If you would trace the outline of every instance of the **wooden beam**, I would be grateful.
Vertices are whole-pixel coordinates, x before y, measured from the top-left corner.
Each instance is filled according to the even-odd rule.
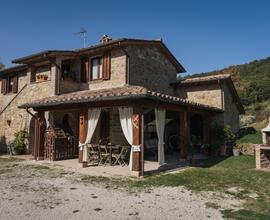
[[[84,110],[80,112],[79,130],[79,139],[80,143],[85,143],[87,134],[88,124],[88,111],[86,110]],[[83,150],[79,149],[78,159],[79,163],[82,163],[83,157]]]
[[[36,114],[35,123],[35,140],[34,155],[34,159],[37,160],[43,160],[44,158],[44,145],[45,139],[46,121],[44,116],[44,112],[39,112]]]
[[[133,128],[133,145],[137,145],[137,146],[141,145],[141,114],[136,112],[134,113],[133,114],[132,120]],[[133,152],[132,151],[133,155],[132,171],[137,173],[135,174],[139,176],[143,174],[141,172],[142,170],[141,155],[141,151],[135,151],[137,152]]]
[[[180,146],[180,160],[184,160],[186,156],[185,153],[185,142],[188,141],[188,116],[187,111],[183,111],[185,112],[179,112],[180,126],[180,139],[181,137]]]

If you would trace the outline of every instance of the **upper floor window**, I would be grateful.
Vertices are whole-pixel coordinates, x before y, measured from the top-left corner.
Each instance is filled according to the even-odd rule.
[[[14,85],[14,81],[15,77],[13,76],[9,77],[8,78],[7,92],[9,93],[13,92]]]
[[[94,80],[109,80],[111,77],[111,64],[110,53],[106,52],[103,56],[91,58],[85,58],[82,60],[81,73],[81,82],[86,82]]]
[[[91,59],[91,72],[90,79],[93,80],[102,79],[103,71],[102,72],[103,68],[103,61],[102,57],[97,57],[99,58],[95,58]]]
[[[13,93],[17,93],[18,91],[18,76],[16,75],[11,75],[13,76],[9,76],[3,79],[2,78],[1,91],[2,94]]]

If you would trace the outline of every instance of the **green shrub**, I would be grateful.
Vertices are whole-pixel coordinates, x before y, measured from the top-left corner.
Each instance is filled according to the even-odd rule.
[[[25,141],[27,137],[27,135],[28,135],[26,130],[22,130],[14,134],[15,138],[12,144],[12,146],[16,152],[21,153],[25,153],[26,149],[26,146]]]
[[[211,149],[216,150],[214,149],[219,149],[223,144],[227,144],[225,145],[230,146],[234,145],[235,139],[236,137],[232,131],[230,126],[228,125],[223,126],[216,124],[212,127],[211,132],[212,136],[211,140],[211,144],[210,145]]]

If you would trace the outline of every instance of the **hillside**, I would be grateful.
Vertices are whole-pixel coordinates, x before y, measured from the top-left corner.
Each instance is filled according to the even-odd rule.
[[[270,100],[270,57],[266,58],[267,59],[256,60],[246,64],[230,66],[230,67],[220,70],[192,75],[186,77],[194,77],[211,75],[220,74],[231,74],[234,83],[243,104],[247,106],[253,104],[254,104],[268,100]]]

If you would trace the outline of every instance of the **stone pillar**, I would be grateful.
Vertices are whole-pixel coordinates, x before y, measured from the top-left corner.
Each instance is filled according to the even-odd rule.
[[[260,145],[256,145],[255,148],[255,155],[256,165],[256,169],[261,169],[261,152]]]
[[[186,157],[185,152],[185,142],[189,141],[188,140],[188,120],[187,111],[182,111],[179,113],[180,125],[180,143],[180,161],[184,161]]]
[[[36,114],[35,123],[35,140],[34,155],[34,159],[37,160],[43,160],[44,158],[44,147],[45,139],[46,121],[44,116],[44,112],[39,112]]]
[[[87,135],[88,123],[88,111],[86,110],[84,110],[80,112],[80,116],[79,129],[79,142],[81,143],[85,143]],[[79,149],[78,158],[78,162],[81,163],[82,163],[83,157],[83,150]],[[85,166],[85,165],[86,164],[82,165]]]
[[[141,142],[142,144],[141,137],[141,114],[136,112],[135,111],[132,118],[133,130],[133,145],[135,146],[139,146],[136,150],[132,152],[133,154],[133,158],[132,171],[134,175],[138,176],[143,175],[142,171],[141,154]]]

